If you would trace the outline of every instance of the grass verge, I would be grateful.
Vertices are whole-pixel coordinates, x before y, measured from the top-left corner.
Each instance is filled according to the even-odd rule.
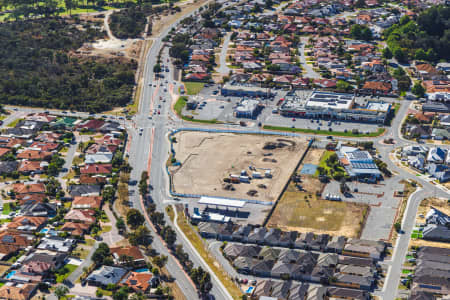
[[[217,262],[205,247],[200,236],[194,230],[190,225],[183,212],[182,210],[178,210],[178,214],[177,223],[179,227],[190,241],[197,251],[208,265],[214,273],[219,279],[234,299],[239,299],[242,295],[241,291],[235,284],[225,271],[219,267]]]
[[[362,133],[354,134],[356,133],[348,132],[335,131],[321,130],[317,130],[301,128],[293,128],[277,126],[267,125],[263,125],[263,129],[279,131],[295,132],[315,134],[318,135],[341,136],[342,137],[376,137],[381,135],[385,133],[386,129],[384,128],[379,128],[376,132],[372,132],[368,134]]]
[[[11,211],[11,207],[10,203],[4,203],[3,206],[3,215],[8,215]]]
[[[197,95],[204,87],[205,83],[201,82],[185,82],[182,84],[184,84],[187,95]]]
[[[25,119],[19,118],[17,119],[16,119],[7,125],[7,127],[12,127],[10,128],[16,127],[16,125],[21,121]]]

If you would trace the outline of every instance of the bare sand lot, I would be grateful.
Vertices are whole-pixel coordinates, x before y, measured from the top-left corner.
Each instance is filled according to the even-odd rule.
[[[171,167],[174,190],[179,193],[199,194],[204,195],[248,199],[254,199],[262,201],[274,201],[277,197],[288,180],[300,158],[307,147],[307,140],[303,138],[297,138],[267,135],[256,135],[225,133],[214,133],[183,131],[174,135],[176,142],[174,146],[177,161],[181,163],[181,167]],[[239,175],[244,169],[251,178],[254,170],[250,170],[249,166],[253,167],[262,175],[261,179],[253,178],[247,183],[228,184],[224,182],[224,178],[230,178],[230,174]],[[264,178],[264,170],[270,170],[273,178]],[[256,194],[250,196],[250,191]]]
[[[332,235],[343,235],[349,237],[357,237],[360,233],[364,216],[367,210],[367,205],[347,202],[341,202],[325,200],[318,198],[315,193],[300,191],[296,188],[295,184],[291,182],[288,188],[280,200],[266,226],[271,227],[279,228],[288,231],[292,230],[300,232],[305,232],[326,233]],[[320,185],[316,178],[316,185]],[[310,183],[313,183],[313,178]]]

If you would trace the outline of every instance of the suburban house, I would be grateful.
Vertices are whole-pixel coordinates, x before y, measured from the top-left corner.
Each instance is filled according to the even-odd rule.
[[[124,277],[128,272],[126,269],[117,267],[109,266],[103,266],[98,269],[92,272],[86,279],[87,283],[94,286],[101,286],[105,287],[111,284],[118,284]]]

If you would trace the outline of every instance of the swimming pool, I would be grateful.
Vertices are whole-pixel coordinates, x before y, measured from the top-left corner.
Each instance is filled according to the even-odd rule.
[[[43,234],[44,234],[48,232],[50,230],[48,228],[44,228],[39,232]]]
[[[10,279],[11,277],[15,275],[16,271],[14,271],[16,270],[12,271],[5,276],[6,279]]]
[[[142,273],[147,272],[149,272],[149,269],[147,268],[142,268],[134,270],[134,272]]]
[[[254,288],[255,287],[251,286],[246,290],[246,294],[251,294],[253,292]]]

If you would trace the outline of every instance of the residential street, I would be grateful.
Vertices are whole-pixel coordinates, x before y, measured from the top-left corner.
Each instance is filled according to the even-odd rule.
[[[226,60],[226,56],[228,49],[230,41],[231,35],[231,33],[227,33],[224,38],[220,54],[219,53],[220,64],[217,70],[217,71],[223,75],[228,75],[230,70],[230,69],[227,65]]]

